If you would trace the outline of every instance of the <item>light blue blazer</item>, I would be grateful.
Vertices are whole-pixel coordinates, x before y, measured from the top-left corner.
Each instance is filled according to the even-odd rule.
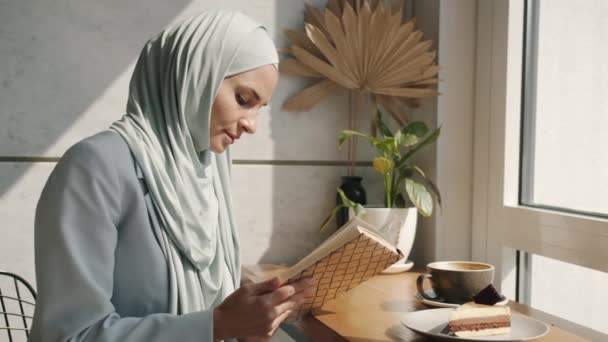
[[[180,315],[168,314],[169,279],[167,262],[160,243],[159,226],[156,213],[146,192],[142,176],[132,158],[129,148],[119,135],[112,131],[104,131],[80,142],[69,149],[61,159],[47,181],[37,206],[35,224],[35,258],[38,296],[30,342],[56,341],[189,342],[204,342],[213,340],[212,310]]]

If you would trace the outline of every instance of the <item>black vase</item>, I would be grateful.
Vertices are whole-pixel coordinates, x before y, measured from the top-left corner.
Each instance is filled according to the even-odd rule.
[[[358,203],[362,205],[367,205],[366,194],[365,190],[362,185],[362,177],[356,176],[341,176],[342,182],[339,188],[343,191],[347,198],[354,202]],[[339,228],[343,226],[348,220],[348,208],[342,208],[337,212],[336,219],[337,227]],[[336,193],[336,204],[340,205],[343,203],[339,193]]]

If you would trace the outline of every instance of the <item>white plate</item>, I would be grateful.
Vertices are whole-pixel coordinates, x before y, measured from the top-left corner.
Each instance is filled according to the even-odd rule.
[[[388,267],[388,268],[381,272],[381,274],[391,274],[404,272],[408,271],[414,266],[414,262],[410,260],[405,261],[405,260],[396,263]]]
[[[424,304],[429,306],[443,308],[455,308],[459,306],[461,305],[459,304],[452,303],[441,301],[429,300],[425,298],[423,298],[419,293],[415,293],[415,298],[419,300]],[[504,305],[508,303],[508,298],[505,298],[505,299],[495,304],[498,305]],[[435,296],[434,292],[432,290],[429,290],[425,291],[430,297]]]
[[[418,333],[438,340],[451,341],[523,341],[542,337],[547,334],[549,330],[549,325],[529,317],[517,314],[513,314],[511,318],[511,330],[510,334],[480,337],[462,337],[452,336],[447,333],[447,326],[450,315],[453,309],[449,308],[444,308],[440,309],[431,309],[412,312],[405,315],[400,320],[405,326]]]

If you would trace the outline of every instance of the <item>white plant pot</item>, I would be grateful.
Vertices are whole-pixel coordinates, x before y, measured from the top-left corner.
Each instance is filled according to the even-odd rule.
[[[387,240],[393,244],[402,252],[404,257],[403,262],[407,261],[412,247],[415,236],[417,223],[417,208],[366,208],[364,212],[360,218],[379,230],[380,233],[384,235]],[[353,209],[349,208],[349,219],[355,216]]]

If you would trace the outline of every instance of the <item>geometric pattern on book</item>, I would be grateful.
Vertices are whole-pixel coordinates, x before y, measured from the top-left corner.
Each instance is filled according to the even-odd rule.
[[[325,302],[341,295],[381,272],[399,260],[400,256],[376,241],[361,233],[358,238],[353,239],[349,242],[297,275],[288,280],[288,284],[304,277],[312,277],[314,282],[317,287],[316,292],[313,296],[307,297],[299,309],[290,314],[289,321],[296,319],[313,309],[321,307]]]

